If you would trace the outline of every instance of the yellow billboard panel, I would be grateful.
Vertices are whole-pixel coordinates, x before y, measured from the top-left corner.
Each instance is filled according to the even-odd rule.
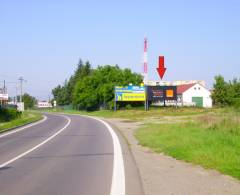
[[[121,101],[144,101],[146,100],[146,96],[145,93],[123,93],[121,99]]]

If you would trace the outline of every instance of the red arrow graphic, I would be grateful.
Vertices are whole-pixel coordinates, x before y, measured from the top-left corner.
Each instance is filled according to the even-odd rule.
[[[164,56],[159,56],[159,68],[158,66],[157,71],[161,79],[162,79],[164,75],[167,68],[164,67]]]

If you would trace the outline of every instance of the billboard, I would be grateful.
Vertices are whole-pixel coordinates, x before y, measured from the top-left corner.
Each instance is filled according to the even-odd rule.
[[[175,86],[148,86],[147,89],[148,98],[147,96],[148,101],[156,101],[173,100],[177,100],[177,87]]]
[[[161,86],[149,86],[147,87],[148,99],[150,101],[157,101],[161,100],[160,101],[164,100],[164,94],[163,87]]]
[[[127,87],[121,86],[116,86],[115,89],[115,101],[144,101],[146,100],[145,87],[143,86],[125,86]]]

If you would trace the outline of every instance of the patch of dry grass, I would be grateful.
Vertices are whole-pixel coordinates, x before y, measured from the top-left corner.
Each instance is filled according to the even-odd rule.
[[[240,114],[237,112],[231,112],[233,113],[229,113],[221,114],[223,113],[215,114],[209,114],[200,116],[197,118],[197,122],[205,129],[210,130],[221,131],[226,133],[230,133],[238,135],[240,135]]]

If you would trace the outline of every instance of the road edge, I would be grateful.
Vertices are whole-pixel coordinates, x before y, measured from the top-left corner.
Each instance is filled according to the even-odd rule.
[[[128,139],[124,134],[114,123],[107,121],[105,122],[109,123],[112,126],[114,130],[118,132],[118,136],[121,136],[122,140],[122,142],[125,142],[126,147],[127,147],[132,159],[136,169],[137,173],[137,175],[139,179],[141,190],[143,195],[145,195],[145,191],[143,185],[144,187],[143,182],[143,180],[140,173],[140,169],[139,168],[132,149],[131,146],[131,144]],[[105,120],[107,119],[102,119]]]
[[[30,122],[20,125],[16,126],[12,128],[10,128],[0,132],[0,138],[4,137],[11,134],[24,130],[28,128],[42,123],[47,120],[47,116],[46,115],[42,115],[42,118],[34,121]]]
[[[88,118],[90,118],[96,120],[100,122],[106,126],[108,130],[111,135],[113,142],[114,156],[113,167],[113,171],[111,188],[110,195],[124,195],[126,194],[125,177],[125,171],[124,162],[121,144],[117,134],[116,133],[112,127],[105,121],[99,118],[91,116],[83,115],[79,115],[77,116],[82,116]]]

